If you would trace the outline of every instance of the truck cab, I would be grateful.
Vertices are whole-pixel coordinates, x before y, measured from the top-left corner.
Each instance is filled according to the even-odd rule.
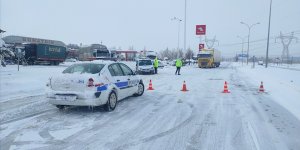
[[[220,63],[220,52],[216,50],[212,49],[204,49],[200,51],[197,56],[198,58],[198,67],[201,68],[210,68],[219,67]]]

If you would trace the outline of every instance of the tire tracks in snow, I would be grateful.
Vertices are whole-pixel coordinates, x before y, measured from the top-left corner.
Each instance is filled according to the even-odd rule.
[[[121,101],[115,111],[101,114],[94,117],[94,121],[93,126],[85,128],[82,130],[64,139],[64,141],[68,141],[67,143],[63,143],[56,145],[51,145],[48,147],[44,147],[47,149],[86,149],[89,145],[93,144],[93,139],[97,139],[101,136],[105,135],[104,139],[110,136],[116,136],[110,134],[117,134],[124,133],[124,125],[123,127],[119,124],[134,118],[134,116],[138,117],[140,111],[145,111],[142,109],[150,105],[152,108],[152,113],[148,114],[144,119],[145,120],[150,117],[152,117],[157,110],[160,106],[161,101],[159,101],[159,98],[163,98],[168,95],[164,95],[160,97],[152,97],[148,96],[143,98],[126,99]],[[106,128],[111,128],[116,127],[112,132],[107,132]],[[81,142],[78,141],[78,137],[84,138],[85,140]],[[149,100],[149,98],[155,99],[157,100]],[[133,107],[135,106],[144,106],[142,107]],[[98,140],[94,142],[99,142]]]
[[[236,73],[232,76],[232,80],[231,80],[234,84],[235,91],[239,90],[244,91],[243,95],[239,95],[247,107],[251,108],[251,111],[247,113],[247,117],[243,117],[243,126],[245,135],[249,142],[251,142],[253,149],[278,149],[282,150],[287,149],[297,149],[300,145],[300,141],[299,137],[300,133],[300,121],[294,116],[284,108],[271,99],[268,93],[259,93],[257,86],[256,88],[248,82],[246,77],[241,77],[235,68]],[[245,79],[247,80],[240,80]]]
[[[156,140],[163,137],[168,135],[184,127],[190,123],[194,118],[195,117],[194,112],[195,114],[195,109],[194,109],[192,104],[188,104],[187,102],[187,104],[192,110],[192,111],[189,117],[185,120],[174,127],[166,131],[144,138],[140,139],[134,141],[117,147],[116,150],[128,149],[130,147],[145,143]]]
[[[21,102],[20,106],[19,104],[14,108],[11,107],[13,106],[7,106],[10,108],[5,108],[5,110],[1,111],[0,116],[0,125],[1,125],[24,119],[28,118],[45,113],[53,110],[56,108],[51,105],[45,100],[45,96],[32,96],[28,97],[20,99],[16,99],[16,101],[21,101]],[[11,104],[11,102],[7,103],[4,103],[6,104],[0,107],[7,107],[5,106]],[[10,100],[13,101],[15,100]]]

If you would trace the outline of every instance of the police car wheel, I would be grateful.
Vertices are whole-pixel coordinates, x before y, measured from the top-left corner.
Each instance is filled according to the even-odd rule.
[[[134,95],[135,96],[139,96],[143,95],[144,91],[144,84],[143,83],[139,83],[138,88],[137,94],[136,92]]]
[[[108,111],[112,111],[116,108],[117,104],[117,96],[115,92],[113,90],[109,95],[108,100],[105,106],[105,110]]]

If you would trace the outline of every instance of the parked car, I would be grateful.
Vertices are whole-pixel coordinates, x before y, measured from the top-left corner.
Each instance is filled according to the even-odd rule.
[[[263,65],[263,61],[259,60],[261,61],[258,61],[258,65]]]
[[[159,64],[158,62],[158,67],[160,68],[164,68],[165,65],[163,61],[158,60]]]
[[[50,103],[61,109],[67,106],[97,106],[104,105],[104,107],[107,111],[111,111],[115,109],[119,100],[123,99],[130,96],[139,96],[143,95],[144,91],[144,85],[142,80],[126,65],[122,63],[112,62],[104,62],[99,60],[86,63],[80,63],[72,65],[65,69],[61,74],[54,76],[50,78],[47,84],[48,88],[47,97]]]
[[[136,72],[139,74],[143,74],[147,73],[150,74],[154,74],[154,70],[153,63],[151,59],[138,59],[136,62]]]

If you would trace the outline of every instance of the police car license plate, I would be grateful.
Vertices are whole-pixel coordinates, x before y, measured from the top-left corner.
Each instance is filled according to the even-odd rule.
[[[57,95],[55,96],[57,100],[61,100],[70,101],[75,101],[77,97],[78,96],[64,95]]]

